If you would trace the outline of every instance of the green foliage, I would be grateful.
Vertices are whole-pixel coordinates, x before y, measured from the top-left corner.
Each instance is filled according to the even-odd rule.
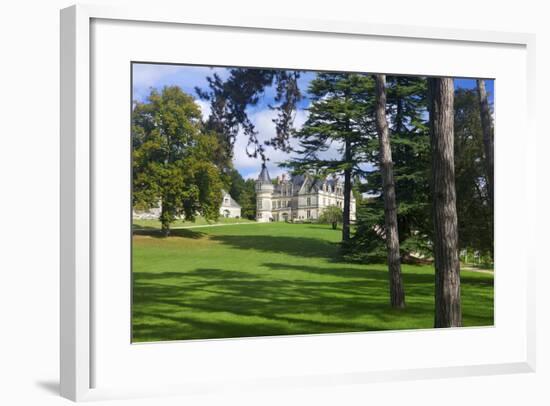
[[[222,198],[221,193],[222,183],[219,169],[211,160],[220,151],[217,137],[214,133],[204,131],[201,121],[201,113],[193,98],[182,91],[179,87],[164,87],[160,93],[153,89],[145,103],[135,103],[132,115],[133,177],[133,203],[135,208],[146,209],[156,207],[161,204],[160,220],[164,230],[168,234],[170,224],[180,215],[191,221],[198,212],[207,219],[217,219]]]
[[[363,163],[368,162],[370,150],[367,145],[376,137],[376,130],[372,119],[375,101],[373,77],[363,74],[341,73],[318,73],[315,79],[310,82],[309,92],[311,100],[308,118],[303,126],[295,135],[299,142],[299,148],[294,150],[300,156],[287,162],[283,165],[290,168],[296,173],[307,173],[318,178],[323,178],[329,175],[339,175],[344,177],[344,200],[342,240],[347,241],[350,236],[350,197],[352,190],[352,179],[361,177],[364,173]],[[339,156],[323,154],[335,145]]]
[[[241,206],[241,216],[250,220],[256,220],[256,192],[255,181],[252,179],[246,179],[243,190],[241,194],[241,200],[238,202]]]
[[[244,180],[240,173],[235,168],[230,168],[226,174],[226,187],[232,197],[238,202],[241,207],[241,217],[250,220],[255,220],[256,216],[256,194],[255,181],[252,179]]]
[[[391,125],[391,143],[395,177],[401,257],[411,254],[431,255],[433,226],[431,216],[431,204],[430,183],[431,169],[426,107],[426,82],[424,78],[388,77],[388,114]],[[459,233],[459,242],[462,249],[471,249],[481,252],[484,257],[492,258],[493,248],[493,209],[489,203],[485,170],[479,106],[475,90],[458,89],[455,94],[455,176]],[[385,257],[383,235],[382,231],[384,222],[384,209],[380,173],[375,166],[367,176],[367,182],[361,190],[373,196],[357,206],[357,230],[354,237],[347,246],[346,256],[353,260],[378,261]]]
[[[333,229],[336,229],[338,223],[342,223],[343,219],[343,213],[341,208],[337,206],[331,205],[325,208],[320,216],[318,222],[326,224],[331,224]]]
[[[364,145],[377,136],[372,119],[374,106],[374,82],[372,77],[360,74],[338,73],[319,73],[315,79],[311,81],[309,91],[311,102],[308,119],[301,129],[294,134],[299,142],[299,148],[295,152],[301,156],[285,164],[297,172],[305,172],[316,173],[320,176],[326,176],[330,174],[343,174],[346,170],[350,172],[351,176],[360,176],[364,173],[361,164],[368,161],[368,150]],[[323,153],[327,151],[336,145],[340,156],[327,158]]]
[[[357,213],[356,230],[353,238],[342,247],[343,257],[350,262],[369,263],[382,263],[386,261],[387,255],[386,246],[383,238],[381,224],[384,224],[384,215],[382,207],[382,214],[377,206],[377,199],[364,199],[361,203],[357,205]]]
[[[229,179],[226,183],[226,187],[228,191],[232,198],[236,200],[238,203],[242,205],[241,200],[241,196],[244,191],[245,187],[245,181],[237,170],[233,168],[230,168],[226,176]]]
[[[387,76],[387,112],[390,129],[391,144],[397,206],[399,239],[402,258],[410,253],[425,253],[431,250],[430,240],[432,232],[429,178],[430,168],[429,134],[426,120],[427,116],[426,98],[427,86],[426,79],[419,77]],[[357,229],[354,237],[346,249],[346,255],[354,260],[379,261],[386,258],[384,235],[384,207],[381,175],[378,166],[378,149],[374,142],[367,145],[372,168],[366,175],[367,182],[361,185],[361,191],[372,197],[357,205]]]
[[[290,152],[289,138],[294,117],[295,106],[303,98],[297,83],[300,76],[300,71],[272,69],[242,68],[230,68],[229,77],[223,80],[216,74],[207,78],[209,85],[209,90],[196,88],[199,97],[210,102],[211,106],[211,114],[206,124],[208,128],[221,136],[221,142],[228,156],[232,156],[234,144],[240,130],[248,139],[247,154],[252,157],[261,157],[264,161],[269,159],[265,154],[265,145],[269,145],[287,152]],[[275,105],[269,107],[277,111],[277,117],[273,120],[276,132],[276,136],[262,144],[258,137],[258,133],[247,112],[248,107],[257,105],[266,88],[275,86]]]
[[[459,233],[459,243],[461,248],[468,248],[481,252],[484,257],[488,256],[492,258],[493,248],[493,207],[490,203],[487,181],[487,175],[484,160],[483,139],[478,96],[476,90],[458,89],[455,93],[455,166],[457,204],[457,210]]]
[[[391,125],[390,130],[396,194],[398,209],[398,223],[401,246],[415,245],[407,239],[420,239],[429,240],[433,232],[431,213],[430,177],[431,165],[429,135],[429,129],[427,123],[427,82],[425,78],[397,76],[388,78],[388,112]]]

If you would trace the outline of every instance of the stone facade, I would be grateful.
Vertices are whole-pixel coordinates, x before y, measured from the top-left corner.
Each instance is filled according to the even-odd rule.
[[[219,212],[221,217],[232,218],[241,218],[241,206],[233,199],[229,193],[222,189],[222,193],[223,199],[220,208]],[[156,220],[159,219],[161,212],[160,201],[158,206],[147,210],[133,210],[133,219],[152,219]]]
[[[316,180],[307,175],[294,176],[288,179],[284,176],[273,182],[270,177],[267,169],[264,164],[256,182],[257,222],[280,221],[313,221],[318,219],[326,206],[337,206],[343,209],[344,203],[343,182],[339,179],[335,178]],[[350,204],[350,221],[356,221],[356,202],[352,194]]]
[[[241,206],[233,199],[229,193],[222,189],[223,198],[222,203],[220,207],[220,216],[228,218],[241,218]]]

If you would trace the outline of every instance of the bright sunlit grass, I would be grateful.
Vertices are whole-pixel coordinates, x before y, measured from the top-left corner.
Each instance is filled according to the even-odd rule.
[[[392,310],[389,304],[387,268],[385,264],[365,265],[341,262],[338,255],[341,231],[319,224],[252,223],[239,225],[173,230],[171,237],[163,238],[155,231],[138,233],[133,237],[133,338],[134,342],[295,334],[429,328],[433,327],[434,299],[434,274],[432,266],[403,265],[407,307],[403,310]],[[462,276],[463,321],[465,326],[489,326],[493,324],[493,274],[463,271]],[[151,228],[159,227],[148,223]]]

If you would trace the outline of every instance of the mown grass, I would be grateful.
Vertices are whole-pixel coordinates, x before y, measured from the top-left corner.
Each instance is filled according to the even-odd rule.
[[[387,268],[385,264],[373,265],[352,264],[339,261],[338,246],[341,232],[328,226],[313,224],[253,224],[173,230],[171,237],[163,238],[154,231],[133,235],[133,342],[339,332],[429,328],[433,326],[434,298],[433,266],[403,265],[407,307],[403,310],[394,310],[389,306]],[[489,326],[493,324],[493,275],[475,272],[462,272],[463,322],[465,326]]]
[[[194,221],[177,220],[171,224],[171,228],[188,227],[207,225],[226,224],[243,223],[254,223],[254,221],[243,218],[229,218],[221,217],[215,221],[208,221],[203,217],[198,216]],[[159,229],[161,225],[160,221],[153,219],[133,219],[133,229]]]

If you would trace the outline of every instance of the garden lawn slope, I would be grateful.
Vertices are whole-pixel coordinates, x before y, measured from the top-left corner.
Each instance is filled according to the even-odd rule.
[[[163,238],[155,231],[135,231],[133,239],[133,342],[276,335],[428,328],[433,326],[434,302],[434,274],[432,266],[403,266],[407,305],[405,310],[392,310],[389,305],[387,268],[385,264],[365,265],[340,262],[338,255],[338,244],[342,231],[318,224],[253,223],[173,230],[171,237]],[[493,274],[462,271],[463,326],[493,326]]]

